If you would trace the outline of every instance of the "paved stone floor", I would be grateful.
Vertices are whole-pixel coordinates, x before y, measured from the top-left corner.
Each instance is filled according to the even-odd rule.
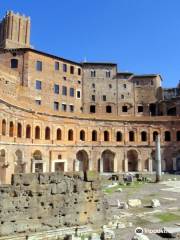
[[[173,180],[175,176],[171,176],[171,181],[167,179],[163,182],[159,183],[135,183],[130,186],[116,186],[109,189],[105,187],[104,190],[106,195],[106,199],[109,203],[111,207],[110,207],[108,215],[108,219],[110,223],[114,221],[113,219],[116,218],[121,222],[125,224],[126,228],[119,229],[115,230],[117,240],[131,240],[137,227],[141,227],[144,231],[149,230],[159,230],[165,227],[176,227],[180,226],[180,176],[176,176],[176,180]],[[129,199],[140,199],[142,202],[142,206],[133,208],[126,209],[118,209],[117,204],[117,200],[120,200],[122,202],[127,202]],[[169,238],[162,238],[156,234],[150,233],[146,233],[150,240],[161,240]],[[159,199],[161,206],[156,208],[150,208],[152,198],[153,199]],[[122,188],[122,192],[117,192],[117,188]],[[130,222],[133,226],[128,227]],[[176,239],[180,239],[180,238],[173,238]]]

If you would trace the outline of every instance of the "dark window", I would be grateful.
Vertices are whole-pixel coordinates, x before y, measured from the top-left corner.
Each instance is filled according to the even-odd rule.
[[[112,88],[112,84],[109,84],[109,88],[111,89]]]
[[[108,113],[112,113],[112,107],[110,106],[106,106],[106,112]]]
[[[35,131],[35,139],[40,139],[40,127],[38,126],[36,126]]]
[[[45,132],[45,140],[50,140],[50,128],[48,127],[46,127]]]
[[[66,96],[67,94],[67,87],[66,86],[62,86],[62,95]]]
[[[73,141],[73,130],[70,129],[68,132],[68,139],[69,141]]]
[[[74,74],[74,66],[70,66],[70,73],[73,74]]]
[[[143,106],[138,106],[138,112],[143,112]]]
[[[85,141],[85,132],[86,131],[82,130],[80,132],[80,139],[81,141]]]
[[[13,137],[14,133],[14,125],[12,121],[11,120],[9,127],[9,136],[12,137]]]
[[[170,131],[165,131],[165,139],[163,140],[167,141],[171,141],[171,135]]]
[[[139,85],[139,81],[137,79],[136,84],[137,85]]]
[[[36,105],[41,105],[41,100],[37,99],[35,101]]]
[[[124,89],[126,89],[127,85],[125,84],[123,84]]]
[[[11,68],[18,68],[18,60],[16,59],[11,59]]]
[[[54,102],[54,110],[57,111],[59,110],[59,102]]]
[[[111,72],[110,71],[106,71],[106,78],[110,78],[111,74]]]
[[[102,99],[103,97],[103,101],[106,101],[106,95],[103,95]]]
[[[109,141],[109,132],[108,131],[104,131],[104,141]]]
[[[121,95],[121,99],[124,99],[124,95]]]
[[[56,138],[57,140],[61,140],[62,138],[62,134],[61,129],[57,129]]]
[[[96,71],[95,70],[91,70],[91,77],[96,77]]]
[[[67,72],[67,64],[63,64],[63,72]]]
[[[92,141],[97,141],[97,132],[98,131],[94,130],[92,132]]]
[[[70,88],[70,96],[73,97],[74,97],[74,88]]]
[[[74,105],[69,105],[69,108],[70,112],[74,112]]]
[[[78,98],[81,98],[81,92],[78,90],[76,94],[77,99]]]
[[[6,121],[7,120],[3,119],[2,124],[2,135],[5,136],[6,134]]]
[[[95,83],[92,83],[92,88],[95,88]]]
[[[17,137],[20,138],[22,137],[22,127],[21,123],[18,123],[17,128]]]
[[[117,131],[116,136],[116,141],[118,142],[122,141],[122,133],[119,131]]]
[[[141,140],[142,142],[146,142],[147,140],[147,132],[143,131],[142,133],[141,131]]]
[[[151,85],[154,85],[154,83],[152,79],[151,81]]]
[[[40,61],[36,61],[36,70],[38,71],[42,71],[42,62]]]
[[[95,95],[92,95],[91,97],[92,101],[95,101]]]
[[[176,140],[179,141],[180,141],[180,131],[177,131],[176,134]]]
[[[78,80],[78,84],[81,84],[81,82],[82,81]]]
[[[58,159],[62,159],[62,155],[60,154],[58,154]]]
[[[62,104],[62,111],[66,112],[67,108],[67,105],[66,104]]]
[[[54,84],[54,92],[55,94],[59,94],[59,85],[58,84]]]
[[[134,133],[135,132],[131,131],[129,133],[129,140],[130,142],[134,142]]]
[[[90,113],[95,113],[96,111],[96,106],[95,105],[91,105],[90,108]]]
[[[67,79],[64,75],[63,80],[65,80],[66,82]]]
[[[122,106],[122,112],[127,112],[128,110],[127,106]]]
[[[158,135],[158,133],[159,132],[155,131],[153,133],[153,141],[155,142]]]
[[[81,75],[81,70],[82,69],[78,68],[78,75]]]
[[[59,69],[59,62],[55,62],[55,70],[58,71]]]
[[[42,88],[42,82],[40,80],[36,80],[36,88],[37,90],[41,90]]]
[[[32,126],[28,125],[26,127],[26,138],[31,138],[31,127]]]

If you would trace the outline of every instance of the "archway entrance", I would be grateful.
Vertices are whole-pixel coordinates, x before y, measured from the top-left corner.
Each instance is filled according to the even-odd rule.
[[[102,153],[101,160],[102,158],[103,172],[114,172],[114,159],[115,155],[112,151],[108,150],[106,150]]]
[[[156,156],[155,150],[152,150],[151,154],[152,162],[152,170],[155,171],[156,171],[156,159],[155,154]]]
[[[138,154],[136,150],[130,150],[127,152],[128,164],[128,171],[138,171]]]
[[[0,184],[4,184],[6,180],[6,169],[5,165],[6,161],[6,153],[4,149],[0,150]]]
[[[82,171],[85,172],[89,170],[89,160],[87,152],[83,150],[81,150],[77,152],[76,157],[78,165],[77,169],[78,171]]]
[[[23,162],[23,156],[22,151],[18,150],[15,152],[15,162],[14,173],[24,173],[25,171],[25,164]]]
[[[178,156],[176,158],[176,171],[180,171],[180,154],[178,154]]]
[[[33,172],[37,173],[40,172],[44,172],[44,163],[42,159],[42,155],[41,151],[37,150],[33,153]]]

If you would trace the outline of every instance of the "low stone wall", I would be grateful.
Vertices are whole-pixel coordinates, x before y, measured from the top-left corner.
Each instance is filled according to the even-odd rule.
[[[61,173],[41,173],[37,174],[17,174],[12,176],[12,184],[0,186],[0,236],[5,236],[5,235],[21,233],[36,232],[50,230],[62,227],[80,226],[86,224],[102,224],[105,219],[105,211],[106,207],[103,202],[103,197],[98,180],[90,182],[83,181],[77,177],[75,177]]]

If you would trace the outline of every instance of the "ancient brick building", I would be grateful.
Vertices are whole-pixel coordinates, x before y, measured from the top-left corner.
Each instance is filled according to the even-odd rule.
[[[95,170],[104,173],[131,171],[153,171],[155,167],[155,138],[158,133],[161,138],[162,165],[164,171],[180,171],[180,87],[165,90],[161,87],[162,77],[158,74],[137,75],[129,72],[120,72],[115,63],[79,63],[33,49],[30,45],[30,19],[9,11],[0,23],[0,148],[0,183],[10,183],[11,173],[32,172],[41,172]]]

